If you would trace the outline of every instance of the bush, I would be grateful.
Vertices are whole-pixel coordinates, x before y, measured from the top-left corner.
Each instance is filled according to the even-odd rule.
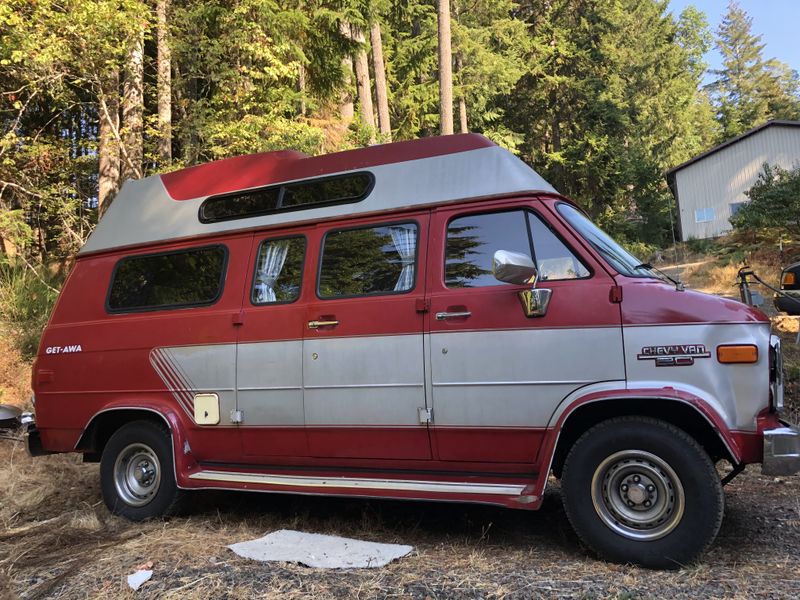
[[[773,227],[784,228],[795,235],[800,235],[800,164],[790,170],[764,164],[763,169],[756,182],[746,194],[751,201],[743,206],[729,219],[733,227],[739,230],[749,230]]]
[[[686,245],[690,252],[697,254],[708,254],[717,249],[717,243],[715,239],[711,238],[702,239],[690,238],[686,241]]]
[[[15,346],[25,358],[31,358],[36,355],[41,334],[57,297],[62,278],[60,274],[53,274],[44,267],[34,268],[25,263],[11,262],[0,262],[0,316]]]

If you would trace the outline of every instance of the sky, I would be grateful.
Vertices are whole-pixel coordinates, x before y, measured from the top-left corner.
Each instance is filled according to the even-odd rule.
[[[793,69],[800,72],[800,40],[798,40],[798,24],[800,24],[800,0],[739,0],[739,5],[753,19],[751,31],[754,35],[762,35],[762,43],[766,44],[763,54],[765,59],[775,58],[787,64]],[[727,10],[728,0],[670,0],[669,8],[677,16],[687,5],[693,5],[706,14],[712,33],[716,34],[717,28]],[[712,48],[706,56],[709,68],[713,69],[721,67],[721,57],[716,49]]]

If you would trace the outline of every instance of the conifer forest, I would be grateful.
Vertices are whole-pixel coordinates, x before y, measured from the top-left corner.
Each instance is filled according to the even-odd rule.
[[[674,203],[664,177],[665,170],[768,119],[800,119],[800,84],[798,74],[766,52],[748,14],[732,1],[719,28],[711,30],[706,15],[691,6],[676,15],[665,0],[11,0],[0,0],[0,231],[2,259],[32,266],[65,263],[79,248],[124,181],[239,154],[289,149],[318,154],[377,143],[469,131],[483,134],[529,163],[561,192],[580,202],[603,227],[628,245],[643,250],[671,242]],[[723,56],[722,68],[710,70],[703,57],[715,45]]]

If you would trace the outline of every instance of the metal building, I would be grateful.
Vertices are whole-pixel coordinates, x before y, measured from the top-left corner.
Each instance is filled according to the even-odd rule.
[[[800,164],[800,121],[773,120],[750,130],[707,151],[669,170],[666,175],[668,183],[676,199],[679,214],[680,236],[682,240],[709,238],[718,236],[732,229],[729,219],[748,199],[745,194],[755,182],[765,163],[791,168]]]

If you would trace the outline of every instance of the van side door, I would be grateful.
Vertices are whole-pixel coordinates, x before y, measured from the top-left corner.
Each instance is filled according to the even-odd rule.
[[[239,333],[237,349],[237,407],[241,421],[240,428],[243,454],[247,462],[258,457],[302,457],[308,454],[305,433],[302,380],[304,307],[303,284],[306,276],[305,265],[308,252],[308,237],[301,229],[256,233],[250,255],[250,275],[245,289],[238,327]]]
[[[417,212],[391,218],[384,217],[333,223],[317,227],[316,282],[313,301],[308,303],[304,328],[303,373],[305,417],[310,455],[317,457],[377,459],[429,459],[431,455],[427,421],[420,416],[426,414],[423,344],[426,248],[428,212]]]
[[[625,380],[619,305],[611,302],[612,277],[590,257],[576,251],[569,234],[538,201],[523,204],[518,201],[500,201],[487,205],[435,210],[432,215],[428,286],[430,302],[429,337],[434,449],[440,460],[522,463],[535,464],[545,429],[554,409],[566,396],[581,387],[608,380]],[[545,316],[527,317],[517,293],[530,287],[505,284],[493,278],[492,259],[497,249],[522,253],[533,258],[539,272],[539,286],[553,291]]]

